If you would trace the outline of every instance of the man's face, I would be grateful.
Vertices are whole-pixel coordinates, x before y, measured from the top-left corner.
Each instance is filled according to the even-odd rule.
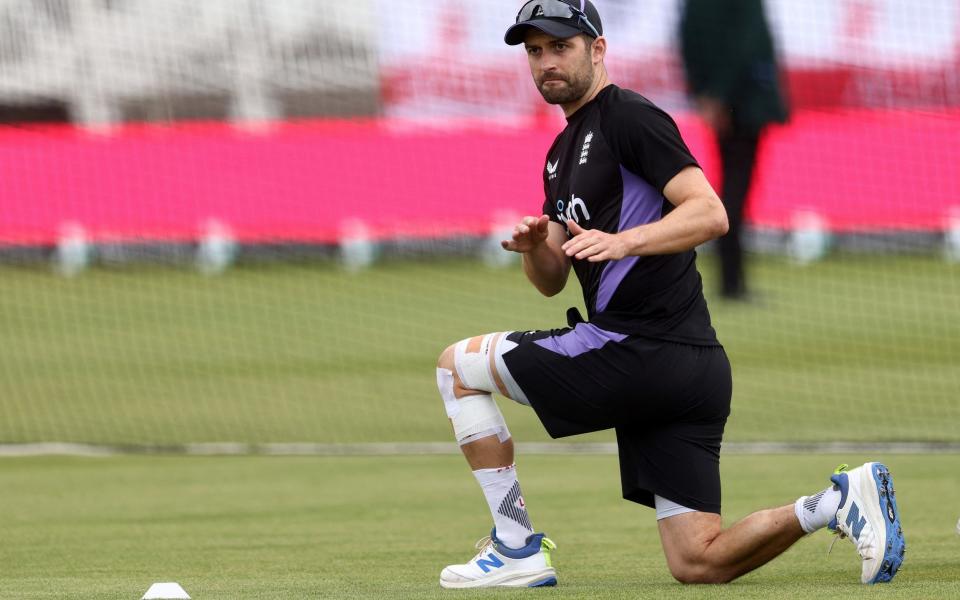
[[[529,28],[524,42],[532,75],[538,89],[546,101],[551,104],[569,104],[577,101],[589,91],[594,81],[594,70],[590,44],[581,36],[564,39],[555,38],[535,28]]]

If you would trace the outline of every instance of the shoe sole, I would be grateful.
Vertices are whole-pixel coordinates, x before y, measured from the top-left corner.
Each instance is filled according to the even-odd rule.
[[[869,583],[886,583],[891,581],[898,571],[904,559],[906,546],[899,516],[899,512],[896,502],[893,480],[888,468],[880,463],[871,463],[870,471],[876,491],[880,515],[885,525],[886,532],[883,561],[878,572]]]
[[[509,573],[496,577],[492,577],[463,582],[448,582],[440,579],[440,587],[447,589],[458,589],[492,587],[548,587],[557,585],[557,579],[554,569],[547,569],[542,571],[532,572]]]

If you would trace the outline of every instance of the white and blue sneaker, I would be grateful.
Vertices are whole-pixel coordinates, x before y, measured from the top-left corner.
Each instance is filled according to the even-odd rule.
[[[553,586],[557,585],[557,577],[551,562],[550,552],[557,547],[545,534],[539,533],[529,536],[524,547],[517,549],[506,548],[496,537],[495,527],[489,537],[485,537],[477,542],[478,554],[466,564],[450,565],[443,569],[440,576],[440,587],[445,588],[516,587],[530,587]]]
[[[905,552],[905,543],[894,492],[893,481],[888,468],[880,463],[868,463],[847,472],[847,465],[841,465],[830,479],[842,493],[839,508],[835,518],[827,526],[841,537],[850,537],[862,559],[861,581],[866,584],[890,582],[895,576],[903,561]]]

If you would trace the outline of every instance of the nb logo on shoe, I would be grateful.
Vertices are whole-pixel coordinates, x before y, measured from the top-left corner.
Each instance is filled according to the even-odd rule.
[[[866,523],[866,518],[860,516],[860,511],[858,506],[854,503],[852,503],[850,510],[845,521],[846,525],[851,528],[851,533],[854,538],[859,540],[860,534]]]
[[[477,566],[485,573],[489,573],[492,568],[504,567],[504,563],[493,553],[489,553],[487,558],[477,560]]]

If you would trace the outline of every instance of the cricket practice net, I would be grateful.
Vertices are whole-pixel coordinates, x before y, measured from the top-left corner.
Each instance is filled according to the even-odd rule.
[[[434,381],[435,358],[447,344],[488,331],[562,327],[566,307],[583,303],[574,283],[558,298],[542,299],[524,279],[516,259],[498,248],[518,217],[541,211],[543,156],[564,124],[559,108],[545,105],[532,83],[523,50],[501,41],[520,4],[512,0],[429,0],[329,2],[290,0],[0,0],[0,421],[0,443],[77,442],[139,448],[210,442],[328,444],[449,441],[451,437]],[[736,442],[960,442],[960,6],[954,0],[767,0],[766,7],[791,105],[791,119],[765,131],[747,211],[748,272],[758,295],[751,305],[720,300],[714,247],[701,247],[699,263],[714,324],[734,366],[734,405],[726,439]],[[712,133],[697,116],[686,92],[677,39],[680,0],[595,0],[605,24],[611,80],[644,95],[671,113],[711,181],[719,186],[719,161]],[[502,401],[512,432],[519,441],[547,440],[530,410]]]

